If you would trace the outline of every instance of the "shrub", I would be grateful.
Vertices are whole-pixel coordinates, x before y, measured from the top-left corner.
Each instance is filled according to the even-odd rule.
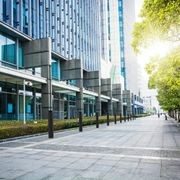
[[[28,135],[36,134],[46,132],[48,131],[48,121],[46,120],[37,120],[37,123],[34,123],[34,121],[26,121],[28,122],[24,125],[22,121],[0,121],[0,139],[4,139],[9,138],[21,136]],[[68,119],[66,120],[54,120],[54,126],[53,124],[54,131],[63,130],[61,129],[75,128],[79,126],[79,124],[78,119]],[[95,117],[84,117],[83,120],[83,126],[86,126],[96,124],[96,120]],[[106,123],[106,116],[100,116],[99,119],[99,124]],[[114,117],[110,115],[109,120],[110,122],[114,121]],[[119,120],[119,116],[117,116],[117,121]]]

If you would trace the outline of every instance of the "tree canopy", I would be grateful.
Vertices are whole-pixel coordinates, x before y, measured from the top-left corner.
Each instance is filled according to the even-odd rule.
[[[136,52],[139,52],[141,47],[146,47],[152,39],[157,38],[164,39],[170,41],[179,41],[180,39],[180,1],[178,0],[144,0],[144,2],[140,15],[140,16],[142,20],[143,21],[135,23],[133,34],[132,46]]]
[[[149,64],[146,65],[146,70],[149,75],[149,88],[157,88],[158,94],[157,98],[161,106],[164,110],[170,110],[175,109],[180,110],[180,48],[177,48],[172,52],[165,57],[164,58],[154,57]]]

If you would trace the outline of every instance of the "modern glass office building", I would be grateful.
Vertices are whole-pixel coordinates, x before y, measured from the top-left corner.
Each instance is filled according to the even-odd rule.
[[[101,67],[101,60],[103,55],[109,58],[109,61],[113,62],[113,56],[111,56],[112,46],[108,44],[108,53],[106,47],[102,53],[102,26],[105,30],[107,25],[107,32],[110,33],[110,23],[102,24],[101,9],[101,5],[108,10],[108,4],[106,0],[93,0],[89,1],[79,0],[2,0],[0,3],[0,120],[11,119],[46,119],[48,110],[53,109],[53,116],[58,119],[71,118],[76,117],[78,112],[82,112],[86,116],[94,116],[96,111],[100,114],[109,112],[111,114],[116,111],[121,111],[120,104],[122,105],[120,84],[115,82],[114,87],[110,79],[102,79],[100,71],[104,67]],[[100,108],[102,104],[104,109]],[[116,89],[117,93],[113,93]]]
[[[83,59],[84,68],[88,70],[99,70],[100,48],[100,16],[99,12],[100,6],[100,2],[97,0],[86,1],[80,0],[2,0],[0,3],[0,20],[8,24],[12,27],[29,36],[34,39],[39,39],[49,37],[51,37],[53,51],[59,53],[66,58],[71,59]]]

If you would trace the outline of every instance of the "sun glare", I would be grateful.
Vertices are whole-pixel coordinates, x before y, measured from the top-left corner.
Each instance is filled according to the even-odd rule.
[[[145,63],[144,64],[148,63],[151,58],[152,57],[156,56],[163,57],[167,55],[172,49],[173,47],[174,49],[174,45],[171,45],[173,44],[169,42],[165,42],[158,40],[155,41],[147,48],[141,51],[141,54],[139,56],[139,60],[141,60]]]

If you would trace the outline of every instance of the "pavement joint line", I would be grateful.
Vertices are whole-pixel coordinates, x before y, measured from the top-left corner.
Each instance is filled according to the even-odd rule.
[[[120,146],[114,146],[113,148],[109,146],[104,146],[98,145],[100,146],[94,145],[78,145],[74,144],[72,145],[64,143],[59,145],[65,146],[69,146],[82,147],[96,147],[105,148],[120,149],[135,149],[139,150],[137,149],[142,150],[152,150],[167,151],[175,151],[180,152],[180,149],[163,148],[149,147],[134,147],[124,146],[118,147]],[[35,145],[34,143],[33,145]],[[22,147],[24,147],[23,145]]]
[[[39,152],[45,151],[43,152],[59,153],[63,153],[65,152],[69,154],[78,154],[87,155],[102,156],[107,156],[118,157],[127,158],[142,159],[160,160],[175,161],[180,161],[180,158],[169,158],[165,157],[149,156],[145,156],[141,155],[143,156],[132,155],[116,154],[99,153],[87,152],[78,152],[68,151],[64,151],[44,149],[34,149],[28,148],[28,150],[32,150],[37,152],[41,151]],[[21,147],[21,150],[25,149]],[[6,149],[10,149],[12,148],[8,148]]]

